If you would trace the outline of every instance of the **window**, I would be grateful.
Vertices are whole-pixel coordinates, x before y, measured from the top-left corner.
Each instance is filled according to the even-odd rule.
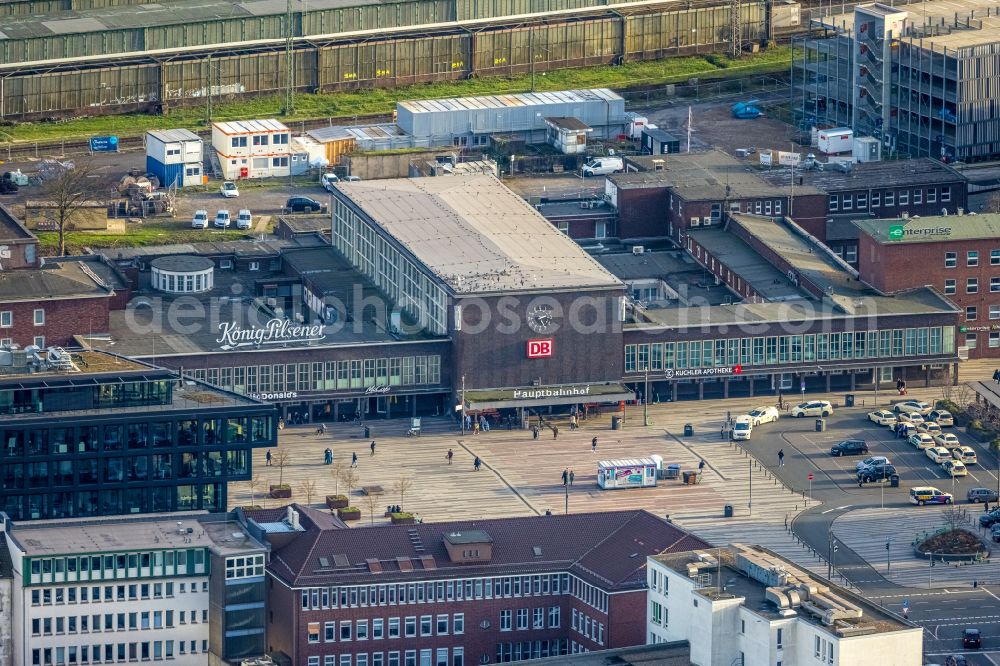
[[[0,328],[8,328],[12,327],[12,311],[2,311],[0,314]]]
[[[942,187],[940,193],[940,198],[941,202],[951,202],[951,186]]]
[[[966,341],[965,346],[971,350],[977,348],[977,333],[973,332],[968,332],[966,335]]]
[[[368,620],[358,620],[356,625],[356,629],[355,634],[356,640],[368,640]]]
[[[990,251],[990,265],[1000,265],[1000,249],[995,249]]]
[[[340,641],[350,641],[352,638],[352,621],[340,621]]]
[[[42,349],[46,348],[45,341],[45,336],[35,336],[33,339],[33,344],[38,347]]]
[[[927,203],[935,203],[937,200],[937,193],[936,188],[930,187],[927,191]]]
[[[269,139],[268,135],[254,135],[252,138],[254,146],[265,146],[269,145]]]
[[[842,209],[846,211],[853,209],[853,195],[843,195],[843,200]]]
[[[34,326],[43,326],[45,323],[45,313],[44,309],[34,309]]]
[[[957,253],[953,252],[945,252],[945,268],[955,268],[957,265]]]
[[[545,629],[545,608],[534,608],[532,612],[532,629]]]
[[[977,306],[966,306],[966,321],[973,321],[977,319]]]
[[[902,206],[908,205],[909,201],[909,191],[903,190],[898,193],[898,197],[899,205]]]
[[[659,603],[652,600],[650,610],[650,621],[655,625],[659,626],[663,624],[663,615],[664,607]]]
[[[975,267],[979,265],[979,255],[978,251],[967,251],[967,267]]]
[[[566,235],[569,235],[569,222],[565,221],[558,221],[557,224],[557,230]]]
[[[460,635],[464,633],[464,613],[457,613],[453,615],[453,633],[456,635]]]
[[[888,190],[885,194],[884,202],[886,207],[893,207],[895,204],[895,193]]]
[[[1000,319],[1000,305],[989,305],[989,320],[996,320]]]
[[[500,631],[510,631],[512,628],[512,610],[500,610]]]
[[[838,195],[831,195],[829,198],[829,211],[837,211],[839,208],[839,199]]]
[[[559,606],[553,606],[549,608],[548,623],[549,621],[549,628],[560,628],[561,617],[560,619],[561,610]]]
[[[946,279],[944,286],[944,292],[946,295],[951,294],[955,294],[957,291],[957,280],[953,279]]]
[[[397,616],[396,618],[389,618],[388,623],[388,637],[391,639],[400,637],[400,620]]]
[[[416,637],[416,616],[405,617],[405,637]]]
[[[421,636],[428,636],[432,635],[432,616],[428,615],[423,615],[425,616],[421,616],[420,623],[420,632]]]
[[[859,193],[857,196],[857,209],[863,210],[867,208],[868,198],[866,193]]]
[[[978,293],[978,278],[967,278],[966,293],[969,294],[974,294]]]
[[[528,609],[524,608],[525,609],[517,609],[517,630],[528,630]]]
[[[783,629],[779,627],[776,631],[776,647],[780,650],[783,646]]]
[[[992,331],[989,335],[989,343],[988,341],[989,348],[996,348],[1000,347],[1000,332]]]
[[[316,622],[312,622],[307,624],[307,634],[309,643],[320,643],[320,623]]]
[[[881,196],[879,192],[873,192],[871,195],[871,207],[876,208],[880,207],[880,202]]]
[[[917,189],[913,191],[913,202],[915,205],[922,204],[922,198],[923,190]]]
[[[379,640],[384,638],[384,620],[381,618],[376,618],[372,620],[372,638],[375,640]],[[382,589],[384,590],[384,585]]]
[[[273,157],[272,160],[272,167],[288,167],[289,163],[288,157]]]
[[[1000,292],[1000,277],[991,277],[990,282],[990,292]]]

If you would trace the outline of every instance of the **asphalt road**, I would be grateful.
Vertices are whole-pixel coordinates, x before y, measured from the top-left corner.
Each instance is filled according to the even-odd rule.
[[[924,510],[909,503],[909,489],[916,485],[929,485],[954,494],[959,504],[963,504],[968,487],[997,487],[997,457],[956,427],[944,429],[975,449],[980,463],[969,466],[969,477],[952,480],[921,451],[902,439],[893,438],[889,429],[867,421],[868,408],[838,409],[827,420],[827,430],[816,433],[815,418],[793,419],[784,415],[777,423],[759,426],[745,447],[789,487],[809,492],[824,503],[796,517],[792,531],[828,560],[830,526],[835,518],[853,509],[876,507],[897,508],[900,512]],[[925,663],[943,663],[949,654],[963,652],[973,666],[1000,666],[1000,586],[974,589],[958,585],[954,589],[932,590],[905,588],[887,581],[852,550],[840,544],[832,558],[837,570],[861,589],[867,598],[891,611],[902,615],[904,600],[909,606],[909,619],[925,629]],[[845,439],[865,439],[872,455],[885,455],[893,462],[901,478],[899,489],[880,484],[857,485],[855,466],[863,457],[831,457],[830,446]],[[978,627],[983,633],[985,651],[962,651],[961,634],[965,627]],[[784,465],[779,467],[777,451],[784,450]],[[871,539],[883,540],[882,534],[872,534]],[[810,488],[809,473],[814,476]]]

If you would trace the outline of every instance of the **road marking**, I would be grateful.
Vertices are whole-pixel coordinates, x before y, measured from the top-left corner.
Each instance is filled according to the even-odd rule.
[[[999,601],[1000,601],[1000,597],[999,597],[987,588],[985,587],[981,587],[978,589],[981,589],[988,594]]]

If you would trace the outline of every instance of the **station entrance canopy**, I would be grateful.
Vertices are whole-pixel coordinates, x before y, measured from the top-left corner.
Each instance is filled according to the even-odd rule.
[[[635,393],[619,383],[599,383],[595,384],[583,384],[548,386],[537,386],[503,389],[467,390],[465,397],[466,409],[473,411],[492,409],[548,406],[629,401],[635,399]],[[461,395],[456,403],[461,405]]]

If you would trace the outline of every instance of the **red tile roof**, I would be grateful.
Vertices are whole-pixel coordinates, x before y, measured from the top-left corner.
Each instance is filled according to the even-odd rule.
[[[540,572],[569,571],[608,591],[639,587],[644,584],[646,555],[711,547],[703,540],[643,510],[388,526],[359,527],[348,529],[331,529],[312,524],[292,542],[273,553],[269,567],[274,574],[293,586],[312,586],[414,581],[468,575],[526,574]],[[492,559],[489,563],[452,564],[442,540],[446,533],[472,529],[486,531],[492,538]],[[320,557],[332,562],[338,554],[347,566],[321,570]],[[380,561],[382,572],[374,572],[369,563],[372,559]],[[431,556],[435,565],[426,566]]]

